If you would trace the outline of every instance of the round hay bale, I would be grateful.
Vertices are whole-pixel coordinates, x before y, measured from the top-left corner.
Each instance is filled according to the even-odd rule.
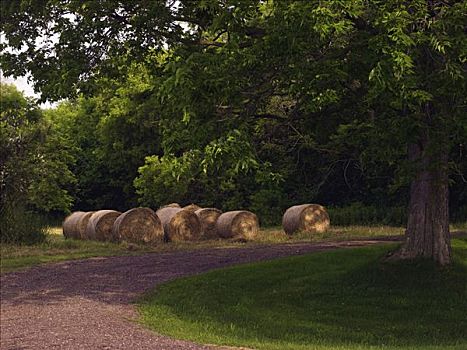
[[[94,212],[95,211],[89,211],[91,212],[86,212],[81,215],[78,220],[76,226],[79,238],[83,240],[88,240],[89,238],[87,235],[87,225],[89,221],[90,218]]]
[[[330,226],[330,219],[326,210],[323,206],[316,204],[303,204],[299,205],[293,206],[286,210],[283,216],[282,225],[285,232],[290,235],[298,231],[301,231],[311,233],[321,233],[326,231]]]
[[[219,237],[217,231],[216,225],[218,218],[222,213],[219,209],[213,208],[203,208],[195,211],[195,213],[198,217],[201,223],[201,232],[202,230],[201,238],[208,239],[214,239]]]
[[[197,215],[192,212],[178,208],[166,207],[158,210],[156,213],[160,219],[164,228],[164,236],[167,241],[194,241],[199,240],[201,233],[201,224]]]
[[[169,203],[171,204],[167,204],[160,207],[159,209],[162,209],[167,207],[176,208],[181,208],[180,204],[176,203]]]
[[[193,204],[188,205],[184,207],[183,208],[183,209],[188,211],[195,212],[200,209],[201,209],[203,208],[197,205],[192,203]]]
[[[104,241],[110,241],[114,240],[112,233],[113,223],[121,214],[120,212],[112,210],[100,210],[93,213],[90,218],[86,230],[86,234],[90,239]]]
[[[64,220],[62,224],[62,231],[65,238],[72,238],[77,239],[79,238],[79,234],[77,226],[78,221],[85,212],[81,211],[76,211],[67,216]]]
[[[253,240],[257,235],[259,231],[259,224],[257,216],[253,213],[248,211],[241,211],[234,211],[226,212],[222,214],[218,217],[216,225],[217,231],[220,237],[225,238],[232,238],[242,240]]]
[[[128,242],[137,243],[143,242],[146,243],[155,243],[163,241],[164,233],[160,219],[152,209],[139,207],[131,209],[120,215],[113,224],[112,234],[115,240],[119,241],[123,240]]]

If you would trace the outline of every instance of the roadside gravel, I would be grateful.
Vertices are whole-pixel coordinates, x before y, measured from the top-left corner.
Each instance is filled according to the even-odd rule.
[[[0,349],[164,349],[212,349],[213,347],[177,340],[153,333],[137,323],[137,315],[133,302],[144,292],[162,283],[179,277],[201,273],[210,270],[227,266],[337,248],[376,244],[386,242],[382,240],[361,240],[344,242],[284,244],[238,248],[185,251],[137,256],[95,258],[38,266],[23,271],[4,274],[0,277],[1,287],[1,320]]]

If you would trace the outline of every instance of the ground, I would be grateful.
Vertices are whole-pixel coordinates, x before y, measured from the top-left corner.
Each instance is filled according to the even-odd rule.
[[[2,326],[1,349],[74,349],[78,348],[93,349],[204,349],[209,347],[156,335],[135,322],[137,315],[133,303],[144,292],[162,283],[182,276],[191,275],[226,266],[337,248],[382,243],[377,240],[315,243],[297,243],[264,245],[242,248],[214,248],[199,250],[147,254],[138,256],[106,257],[86,259],[38,266],[22,271],[8,273],[1,275],[1,322]]]

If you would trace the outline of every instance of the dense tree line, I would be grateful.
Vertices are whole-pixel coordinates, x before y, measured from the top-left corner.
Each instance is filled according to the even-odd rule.
[[[36,213],[68,212],[73,202],[71,190],[76,179],[70,169],[74,162],[71,143],[66,134],[59,132],[53,122],[49,120],[32,99],[25,98],[13,85],[0,84],[0,221],[1,241],[37,242],[44,238],[41,228],[42,224]]]
[[[72,191],[76,208],[89,209],[105,206],[124,209],[137,203],[154,206],[170,201],[191,202],[228,209],[243,207],[257,211],[265,222],[277,222],[283,209],[292,203],[313,201],[337,207],[356,202],[379,207],[408,207],[408,241],[400,253],[400,257],[431,256],[441,263],[449,262],[448,187],[451,183],[451,209],[460,212],[466,201],[465,183],[466,97],[466,71],[465,0],[369,1],[252,1],[230,0],[128,2],[72,1],[6,1],[1,4],[5,19],[1,29],[7,40],[0,64],[6,74],[19,75],[29,71],[44,99],[70,99],[46,114],[69,142],[76,163],[69,165],[78,180]]]

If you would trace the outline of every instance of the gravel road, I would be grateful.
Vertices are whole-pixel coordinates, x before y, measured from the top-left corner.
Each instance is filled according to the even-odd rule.
[[[7,349],[162,349],[213,349],[214,347],[186,342],[155,334],[137,323],[137,313],[132,303],[144,292],[160,284],[173,279],[231,265],[271,259],[337,248],[375,244],[385,242],[380,240],[362,240],[333,243],[310,243],[290,244],[224,249],[216,249],[150,254],[134,256],[95,258],[44,265],[17,272],[4,274],[0,277],[1,287],[1,324],[0,349]]]

